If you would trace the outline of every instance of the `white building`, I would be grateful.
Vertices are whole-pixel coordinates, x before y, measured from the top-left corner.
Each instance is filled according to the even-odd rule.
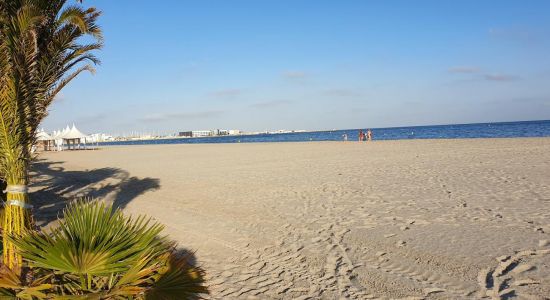
[[[85,138],[86,143],[94,143],[101,142],[114,141],[114,139],[112,136],[102,133],[96,133],[90,135]]]
[[[228,130],[221,129],[217,129],[215,130],[214,131],[214,135],[220,136],[223,135],[227,135],[229,134]]]
[[[204,137],[213,136],[214,132],[210,130],[195,130],[197,131],[192,131],[192,136],[195,137]]]
[[[218,129],[214,130],[203,130],[183,131],[176,134],[180,137],[204,137],[217,136],[232,135],[236,135],[241,134],[241,130],[233,130]]]

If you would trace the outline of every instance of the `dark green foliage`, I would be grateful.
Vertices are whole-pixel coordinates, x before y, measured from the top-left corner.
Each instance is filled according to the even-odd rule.
[[[46,232],[28,231],[20,236],[7,237],[16,245],[28,266],[20,277],[6,268],[0,270],[0,287],[3,293],[25,299],[195,299],[208,292],[204,284],[204,273],[201,269],[190,264],[186,255],[179,255],[173,243],[160,235],[163,226],[144,217],[131,218],[123,215],[121,211],[97,202],[79,201],[66,208],[64,212],[65,218],[60,220],[59,226]]]

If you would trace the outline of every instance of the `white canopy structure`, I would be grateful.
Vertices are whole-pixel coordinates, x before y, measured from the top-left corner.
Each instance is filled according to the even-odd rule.
[[[88,136],[84,134],[76,128],[74,124],[73,124],[72,128],[69,129],[68,125],[65,131],[64,129],[64,131],[61,137],[62,138],[66,140],[77,139],[82,139]]]
[[[46,132],[42,129],[43,130],[38,131],[36,135],[36,141],[50,141],[54,140],[54,137],[53,137]]]
[[[54,139],[54,143],[57,151],[62,151],[63,149],[63,139],[62,137],[64,133],[67,129],[68,127],[64,130],[54,130],[52,134],[52,136]]]
[[[42,129],[36,133],[36,140],[37,144],[42,144],[44,152],[45,151],[51,150],[51,147],[54,142],[55,139],[50,135]]]
[[[71,149],[71,145],[73,145],[73,149],[76,149],[77,143],[80,148],[81,139],[83,139],[87,136],[77,129],[75,125],[73,124],[72,128],[67,127],[60,133],[56,136],[56,139],[62,139],[63,143],[67,144],[66,145],[69,150]]]
[[[72,150],[81,149],[82,143],[85,149],[89,149],[86,144],[87,135],[83,133],[73,124],[72,127],[67,126],[61,130],[53,131],[51,135],[50,135],[43,130],[37,131],[37,141],[41,141],[45,144],[44,149],[49,148],[52,146],[55,146],[55,150],[60,151],[65,150],[63,149]]]
[[[65,129],[59,131],[58,134],[58,138],[62,139],[64,135],[70,131],[70,127],[67,125]]]

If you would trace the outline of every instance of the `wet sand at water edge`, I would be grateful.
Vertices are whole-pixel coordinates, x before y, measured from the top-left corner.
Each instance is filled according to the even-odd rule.
[[[166,225],[166,232],[184,248],[195,251],[195,261],[207,270],[212,299],[368,299],[373,298],[446,299],[497,298],[544,299],[550,295],[550,138],[496,139],[377,141],[369,143],[345,142],[116,146],[93,151],[78,151],[40,154],[34,166],[33,196],[38,224],[47,225],[70,199],[79,196],[90,196],[108,200],[131,214],[147,214]]]

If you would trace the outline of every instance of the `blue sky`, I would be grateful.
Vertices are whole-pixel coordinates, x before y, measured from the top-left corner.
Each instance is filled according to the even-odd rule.
[[[160,1],[87,0],[83,4],[98,7],[104,14],[100,21],[105,37],[105,47],[98,55],[102,61],[95,75],[84,74],[62,91],[43,124],[46,129],[53,130],[73,122],[85,132],[102,132],[120,134],[132,131],[170,133],[184,130],[224,128],[254,131],[278,129],[305,129],[310,130],[502,121],[550,119],[550,1],[322,1],[318,0],[224,1]]]

